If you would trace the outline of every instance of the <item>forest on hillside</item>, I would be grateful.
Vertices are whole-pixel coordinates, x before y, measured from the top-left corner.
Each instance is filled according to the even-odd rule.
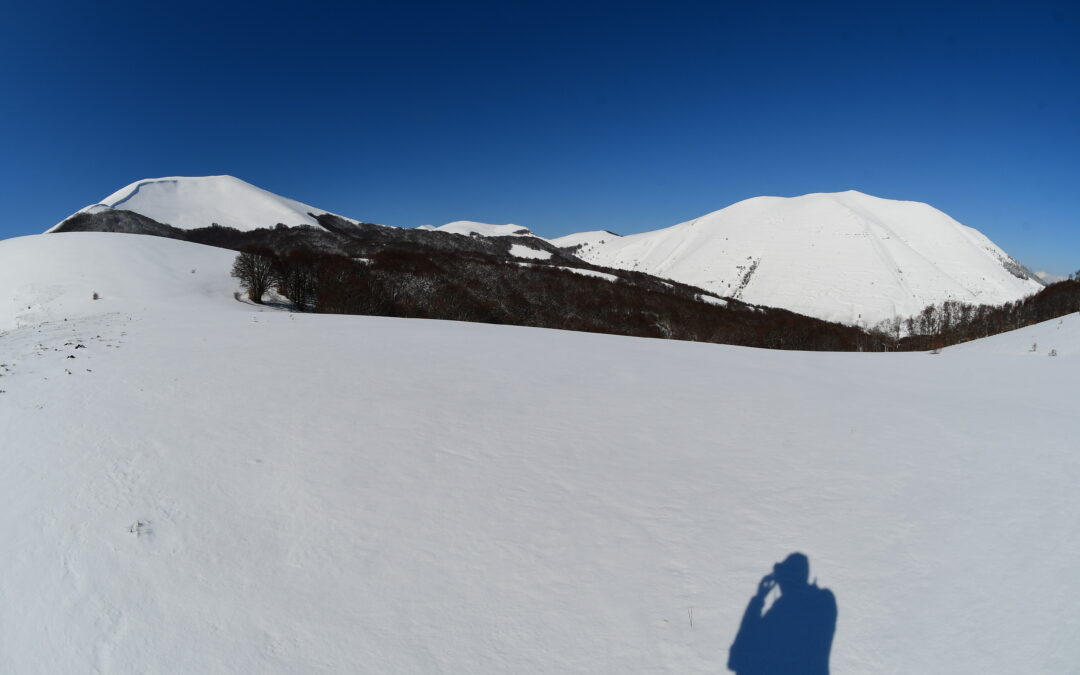
[[[978,305],[949,301],[929,306],[916,316],[884,322],[870,330],[825,321],[778,309],[752,306],[738,301],[703,295],[699,288],[657,281],[652,276],[623,272],[617,276],[535,262],[513,262],[495,255],[437,252],[388,247],[361,259],[300,249],[281,254],[266,249],[239,254],[233,271],[254,302],[271,288],[304,311],[469,321],[718,343],[777,349],[840,351],[927,351],[1027,326],[1080,310],[1080,275],[1048,286],[1032,296],[1000,306]]]
[[[360,259],[298,250],[281,256],[268,251],[240,253],[233,270],[253,302],[272,288],[300,308],[314,312],[439,319],[515,325],[781,349],[841,351],[882,351],[889,347],[886,337],[779,309],[757,307],[734,300],[717,298],[693,287],[657,281],[648,275],[622,271],[621,276],[536,262],[519,262],[486,255],[451,255],[390,248]]]

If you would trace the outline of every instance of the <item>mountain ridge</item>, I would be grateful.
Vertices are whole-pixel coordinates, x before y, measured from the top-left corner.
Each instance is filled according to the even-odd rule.
[[[885,199],[854,190],[820,192],[794,197],[756,196],[673,226],[623,236],[602,230],[545,238],[522,226],[460,221],[414,229],[479,237],[512,237],[548,243],[591,265],[640,272],[685,283],[724,296],[848,324],[870,326],[894,318],[914,315],[929,305],[951,300],[974,304],[1004,304],[1038,291],[1044,284],[982,233],[923,202]],[[282,225],[325,229],[326,215],[350,224],[362,223],[267,191],[231,176],[157,178],[137,181],[72,215],[129,210],[184,231],[216,224],[246,232]],[[48,231],[62,231],[69,218]]]

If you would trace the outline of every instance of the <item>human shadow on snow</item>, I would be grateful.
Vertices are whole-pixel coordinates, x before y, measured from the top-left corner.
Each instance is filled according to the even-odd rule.
[[[833,592],[809,582],[809,563],[806,555],[795,552],[774,566],[773,572],[762,579],[757,592],[748,604],[737,635],[729,651],[728,668],[739,675],[828,675],[830,654],[837,618],[837,605]],[[766,611],[765,600],[774,587],[779,587],[780,595]]]

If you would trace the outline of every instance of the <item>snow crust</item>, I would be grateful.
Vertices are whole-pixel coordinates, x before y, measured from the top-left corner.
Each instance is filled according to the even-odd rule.
[[[1004,267],[1012,260],[985,236],[924,203],[877,198],[855,191],[836,193],[816,193],[793,198],[763,197],[749,199],[691,221],[660,230],[619,237],[609,233],[589,232],[550,240],[555,246],[583,246],[575,253],[584,260],[603,266],[636,270],[676,280],[756,304],[785,308],[812,316],[850,324],[871,325],[889,317],[914,315],[927,305],[949,299],[973,303],[999,304],[1021,298],[1042,288],[1038,281],[1018,279]]]
[[[81,211],[92,211],[109,208],[133,211],[181,229],[192,229],[210,226],[214,223],[244,231],[272,227],[279,223],[291,226],[306,225],[321,227],[310,214],[322,215],[328,212],[294,200],[271,193],[232,176],[222,175],[201,177],[173,177],[146,179],[135,182],[110,195],[97,204],[86,207]]]
[[[1080,546],[1076,318],[934,355],[795,353],[480,324],[287,313],[234,301],[227,251],[139,235],[73,233],[5,240],[0,249],[0,453],[0,671],[18,673],[151,672],[718,673],[758,580],[792,550],[809,555],[812,576],[835,593],[840,611],[831,664],[834,675],[1063,673],[1080,663]],[[1061,335],[1059,357],[1019,358],[994,343],[1050,345],[1049,330]]]

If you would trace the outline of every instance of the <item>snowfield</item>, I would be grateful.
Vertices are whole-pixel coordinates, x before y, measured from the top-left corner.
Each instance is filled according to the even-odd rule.
[[[235,301],[227,251],[139,235],[70,233],[0,241],[0,501],[0,673],[721,673],[745,605],[772,564],[795,550],[809,555],[812,576],[835,593],[840,608],[832,661],[834,674],[1066,673],[1080,664],[1080,459],[1076,440],[1079,316],[935,354],[831,354],[784,352],[479,324],[289,313]],[[1060,356],[1015,357],[1034,342]]]

